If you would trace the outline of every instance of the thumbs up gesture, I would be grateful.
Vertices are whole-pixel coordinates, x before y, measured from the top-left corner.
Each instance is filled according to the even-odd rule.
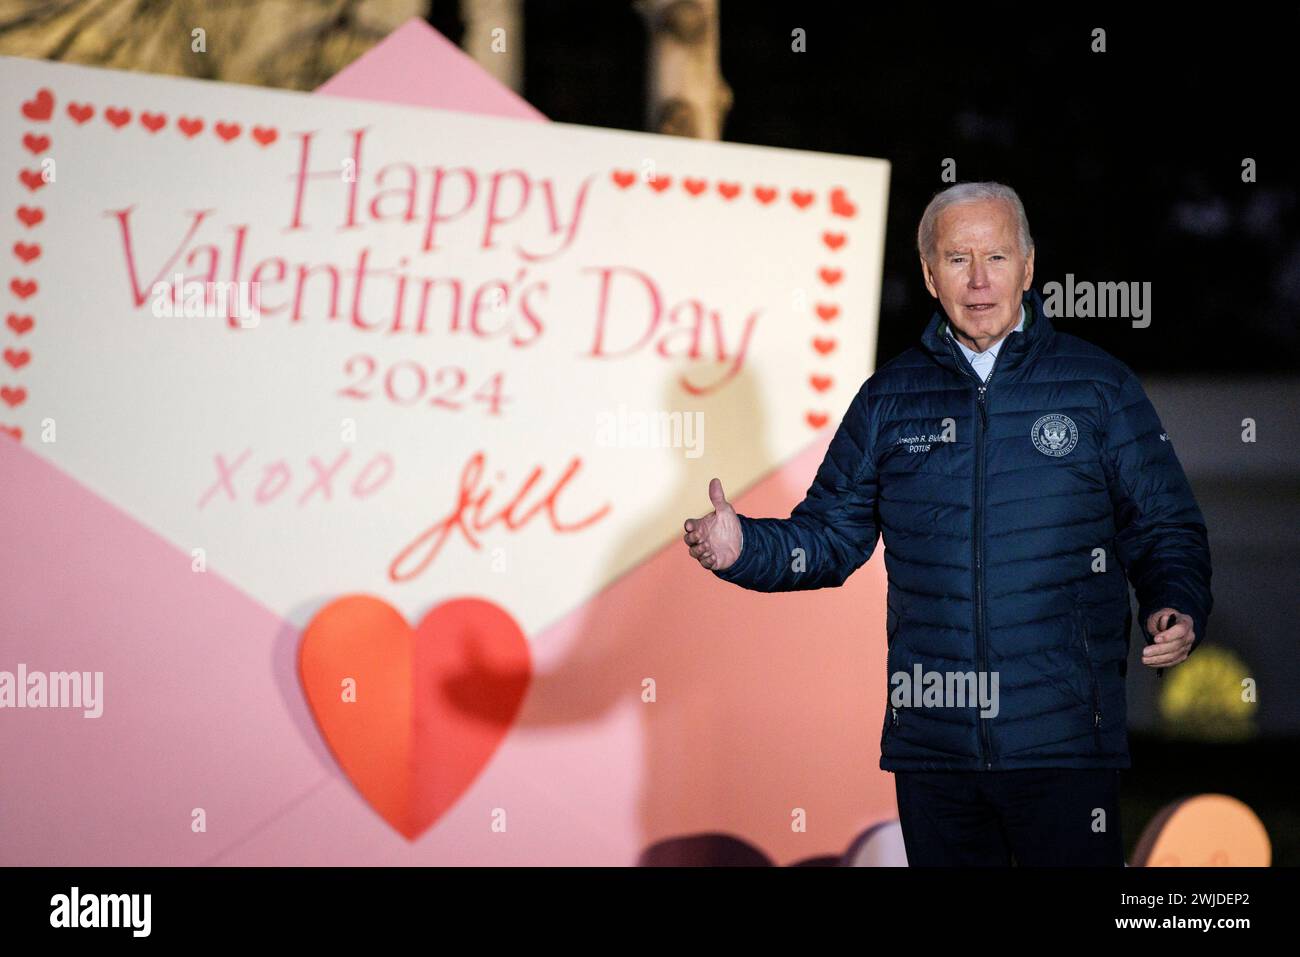
[[[713,511],[697,519],[687,519],[684,524],[685,534],[682,539],[688,545],[691,556],[697,559],[703,567],[712,571],[725,570],[737,560],[743,546],[743,536],[737,514],[731,504],[726,500],[720,480],[715,476],[709,484],[709,496],[713,506]]]

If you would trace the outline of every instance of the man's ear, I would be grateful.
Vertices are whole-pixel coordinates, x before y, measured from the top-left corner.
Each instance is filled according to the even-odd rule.
[[[924,282],[929,292],[934,298],[939,299],[930,269],[929,263],[922,257],[921,264]]]
[[[1026,261],[1026,274],[1023,291],[1028,291],[1032,285],[1034,268],[1034,257],[1035,249],[1031,245]]]

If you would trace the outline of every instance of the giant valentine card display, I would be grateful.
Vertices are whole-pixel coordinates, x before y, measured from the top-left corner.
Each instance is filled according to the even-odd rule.
[[[873,367],[889,165],[879,160],[650,135],[0,57],[6,272],[0,407],[6,606],[1,623],[0,862],[24,864],[633,863],[642,847],[680,832],[737,832],[781,859],[837,850],[870,822],[825,772],[801,769],[817,751],[876,775],[872,710],[844,740],[770,743],[765,726],[813,694],[833,661],[813,659],[784,703],[776,670],[743,659],[759,638],[731,609],[771,600],[719,584],[680,551],[681,519],[708,511],[708,479],[720,475],[732,500],[796,460],[808,480],[840,416]],[[821,803],[837,825],[792,848],[791,810]],[[769,506],[785,515],[803,491],[786,486]],[[814,655],[816,628],[784,639]]]

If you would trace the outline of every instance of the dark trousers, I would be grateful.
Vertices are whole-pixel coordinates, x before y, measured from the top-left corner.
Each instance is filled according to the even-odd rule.
[[[1012,866],[1066,866],[1125,866],[1119,811],[1119,769],[1044,768],[997,771],[895,771],[898,811],[909,866]]]

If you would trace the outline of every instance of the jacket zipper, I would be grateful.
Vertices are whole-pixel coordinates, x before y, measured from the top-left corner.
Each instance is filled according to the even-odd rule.
[[[1101,747],[1100,722],[1102,717],[1095,668],[1091,659],[1087,625],[1076,608],[1073,614],[1078,624],[1083,641],[1090,677],[1090,685],[1094,709],[1094,733],[1098,747]]]
[[[984,400],[988,385],[996,369],[996,362],[1001,353],[1001,348],[987,377],[982,383],[976,374],[964,365],[951,336],[947,335],[949,347],[959,368],[976,381],[980,426],[976,431],[975,507],[974,518],[975,527],[972,543],[974,562],[975,594],[975,624],[977,651],[981,676],[987,673],[987,655],[984,618],[982,548],[983,527],[984,433],[987,428],[987,414]],[[981,748],[981,759],[985,770],[991,770],[992,765],[989,756],[991,749],[988,735],[987,718],[978,714]]]
[[[887,637],[887,694],[892,694],[892,646],[896,639],[895,635]],[[896,729],[899,723],[898,716],[898,708],[891,703],[890,707],[892,728]]]

